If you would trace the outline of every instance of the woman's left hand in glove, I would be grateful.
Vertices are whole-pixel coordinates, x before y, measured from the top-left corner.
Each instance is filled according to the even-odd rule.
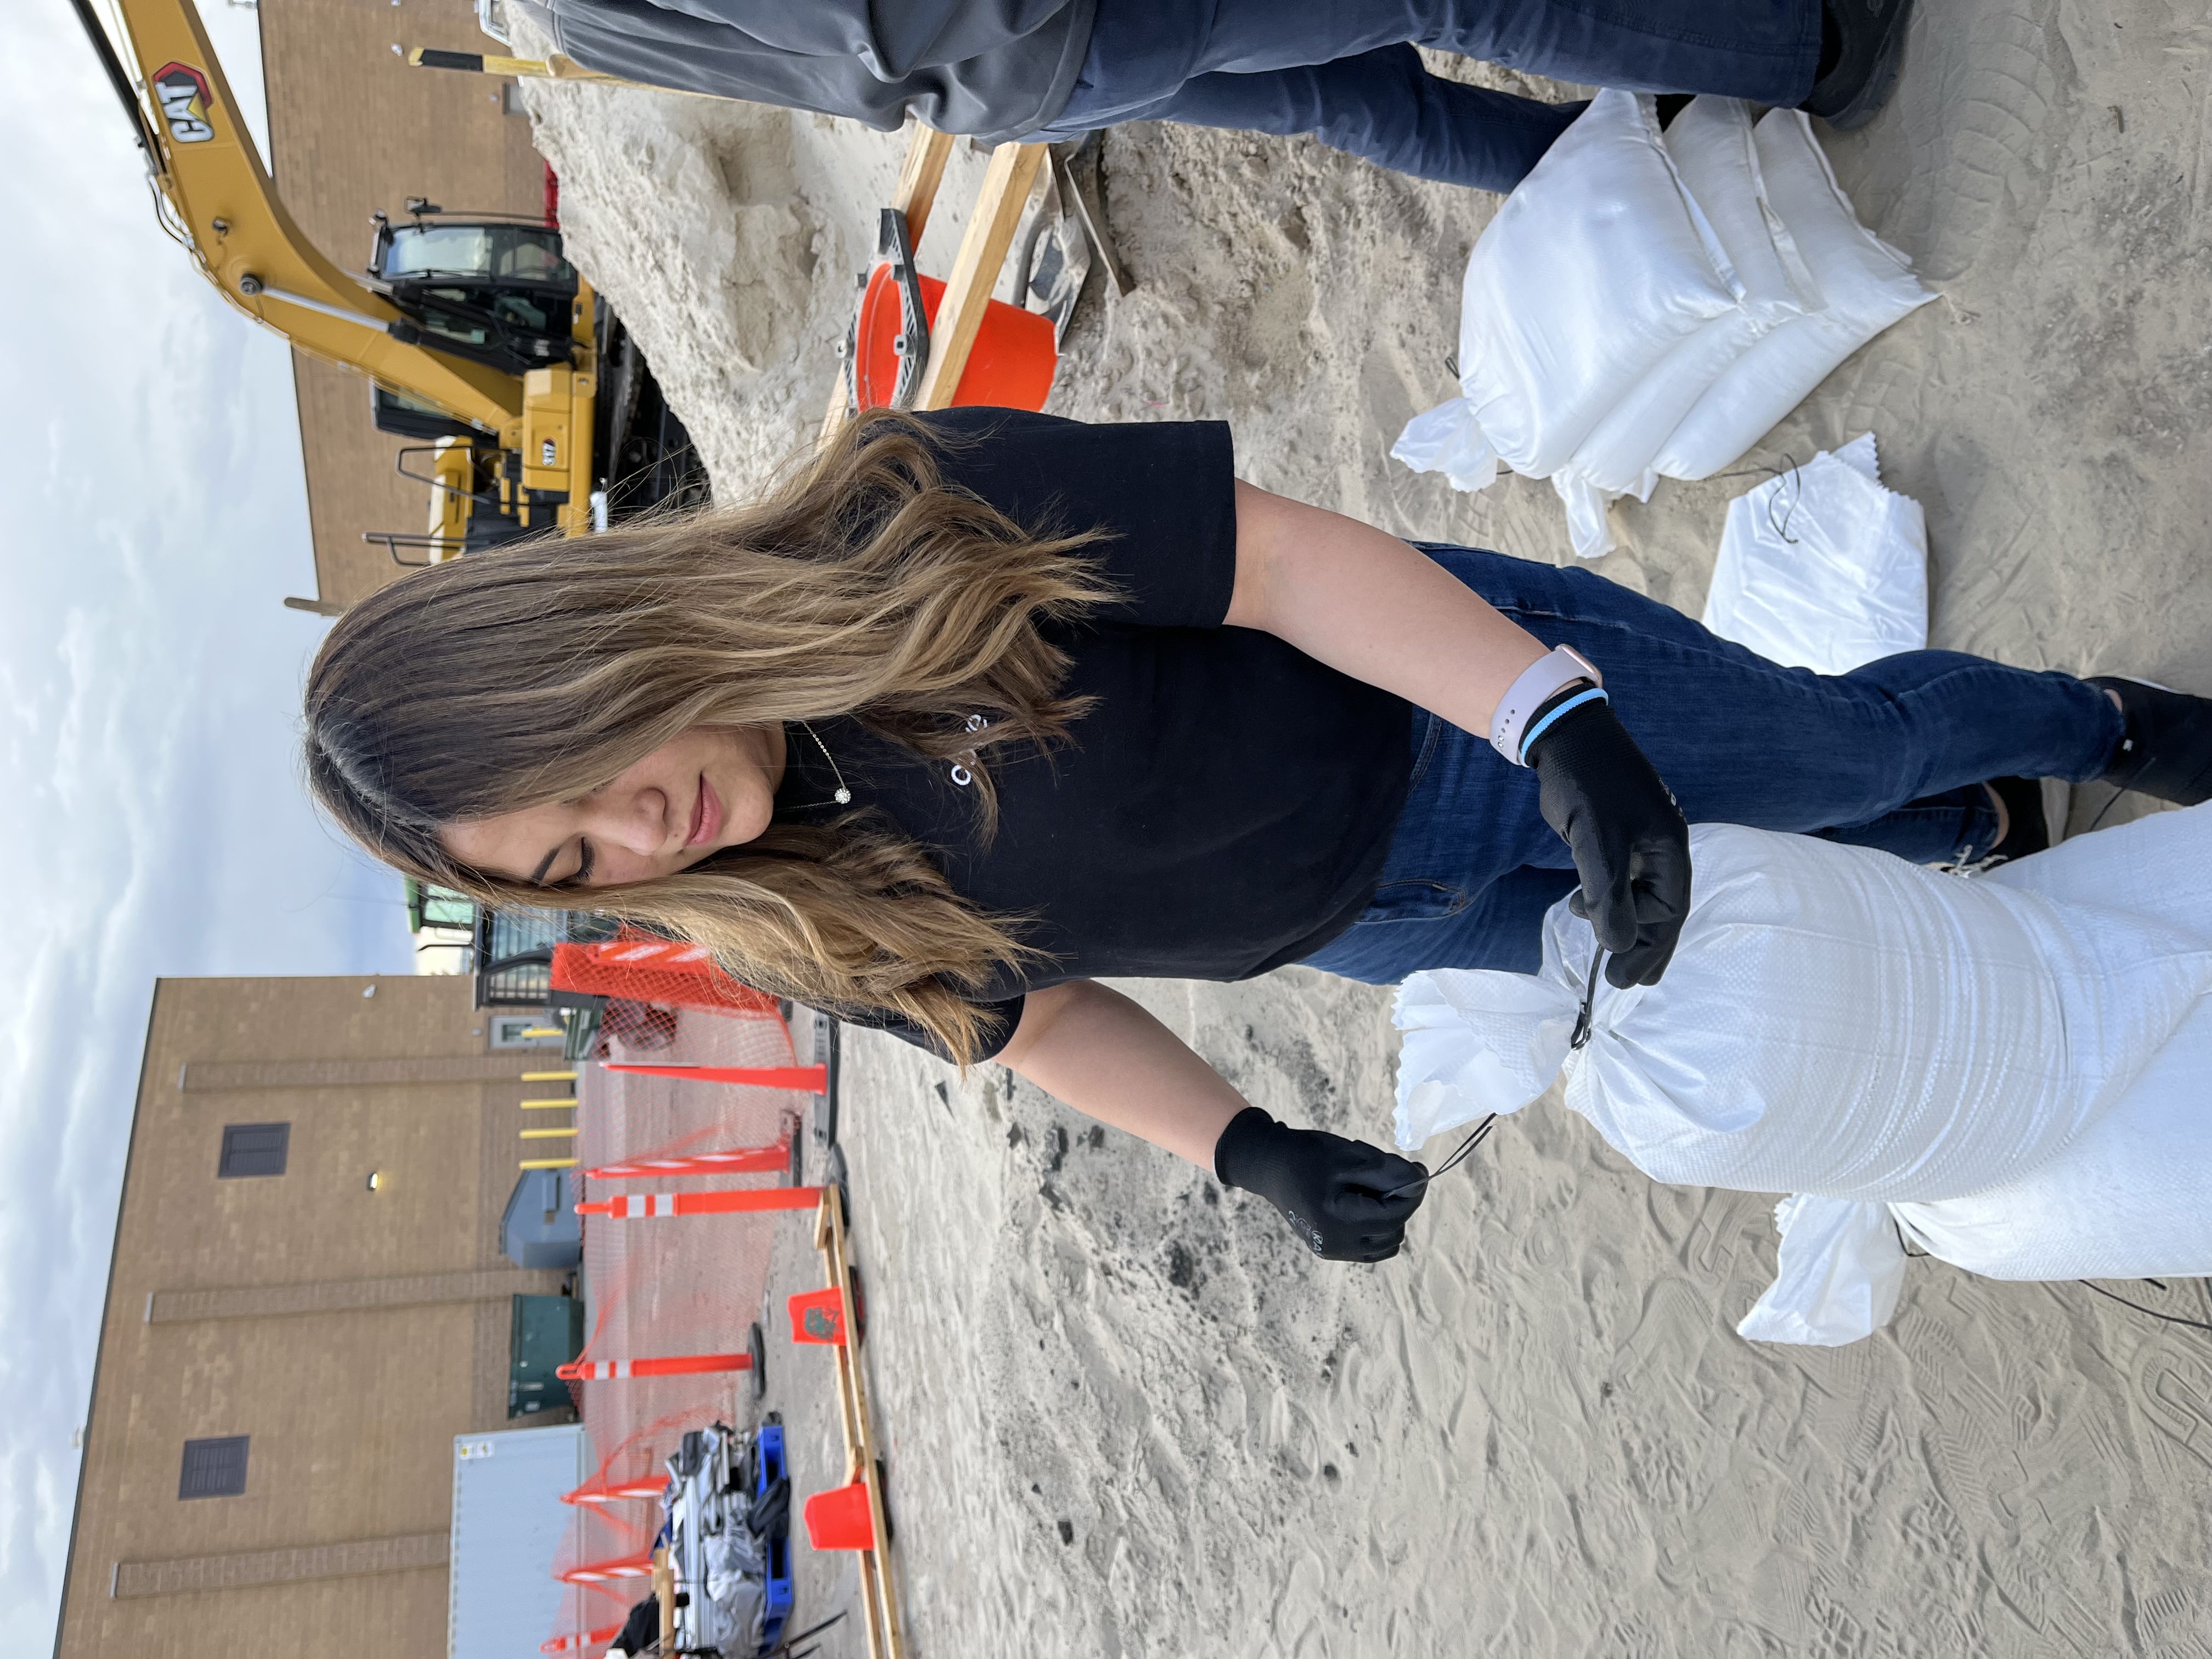
[[[1569,846],[1581,884],[1572,908],[1592,922],[1599,944],[1609,953],[1605,976],[1615,988],[1657,983],[1668,963],[1690,906],[1692,876],[1686,823],[1670,791],[1604,700],[1572,708],[1544,728],[1524,757],[1538,776],[1540,811]]]

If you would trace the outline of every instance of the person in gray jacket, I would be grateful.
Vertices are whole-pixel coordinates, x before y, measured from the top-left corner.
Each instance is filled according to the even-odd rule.
[[[1468,86],[1428,73],[1417,47],[1431,46],[1571,82],[1662,93],[1714,93],[1808,111],[1844,127],[1869,119],[1893,82],[1910,0],[514,0],[565,53],[592,70],[653,84],[849,117],[889,131],[911,116],[936,130],[991,140],[1064,138],[1129,119],[1168,120],[1285,135],[1300,133],[1415,177],[1510,191],[1581,109]]]

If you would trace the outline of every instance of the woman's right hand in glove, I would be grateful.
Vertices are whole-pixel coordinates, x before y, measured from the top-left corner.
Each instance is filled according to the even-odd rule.
[[[1152,1015],[1121,994],[1094,981],[1074,981],[1027,994],[1014,1036],[999,1055],[1012,1070],[1081,1110],[1212,1171],[1224,1184],[1261,1194],[1279,1208],[1310,1249],[1330,1259],[1376,1261],[1397,1254],[1407,1221],[1425,1195],[1427,1173],[1420,1164],[1334,1134],[1288,1127],[1243,1101],[1236,1091]]]
[[[1231,1121],[1214,1147],[1214,1170],[1223,1185],[1253,1192],[1272,1201],[1313,1253],[1329,1260],[1379,1262],[1399,1254],[1406,1224],[1425,1195],[1428,1172],[1423,1165],[1364,1143],[1320,1131],[1289,1127],[1258,1107],[1247,1107]]]

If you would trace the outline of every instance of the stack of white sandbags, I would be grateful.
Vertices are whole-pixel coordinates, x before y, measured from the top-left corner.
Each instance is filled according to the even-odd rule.
[[[1519,1110],[1565,1075],[1565,1102],[1643,1171],[1663,1182],[1791,1194],[1777,1211],[1782,1240],[1775,1282],[1738,1328],[1754,1340],[1836,1346],[1866,1335],[1888,1321],[1904,1283],[1903,1230],[1935,1255],[1972,1271],[2007,1278],[2212,1274],[2212,1114],[2203,1109],[2203,1079],[2212,1050],[2212,805],[2087,835],[1975,881],[1936,872],[1869,849],[1721,824],[1692,830],[1696,889],[1675,957],[1657,986],[1596,989],[1587,1047],[1569,1045],[1593,950],[1590,927],[1560,903],[1548,915],[1539,974],[1442,969],[1411,976],[1401,993],[1398,1143],[1407,1150],[1477,1115]]]
[[[1907,260],[1860,225],[1799,111],[1774,110],[1754,125],[1741,100],[1698,98],[1662,134],[1650,96],[1603,90],[1503,205],[1473,250],[1464,282],[1459,362],[1463,395],[1410,422],[1391,453],[1416,471],[1442,471],[1462,489],[1486,487],[1502,464],[1529,477],[1550,477],[1565,505],[1576,552],[1594,558],[1613,547],[1604,507],[1620,493],[1647,498],[1658,476],[1702,479],[1736,459],[1858,347],[1932,296],[1913,278]]]

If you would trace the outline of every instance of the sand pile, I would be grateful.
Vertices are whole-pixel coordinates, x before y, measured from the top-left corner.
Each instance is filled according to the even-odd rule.
[[[1771,1231],[1759,1200],[1652,1186],[1561,1111],[1532,1110],[1431,1196],[1406,1260],[1371,1271],[1313,1263],[1265,1209],[985,1068],[966,1079],[887,1040],[848,1036],[845,1125],[915,1650],[923,1655],[2212,1654],[2212,1347],[2073,1287],[2001,1286],[1918,1262],[1893,1330],[1840,1352],[1752,1348],[1730,1329],[1771,1271]],[[1827,145],[1863,216],[1943,295],[1851,362],[1741,465],[1774,468],[1874,428],[1888,481],[1928,510],[1936,641],[2032,665],[2113,670],[2212,688],[2212,587],[2197,578],[2212,508],[2212,283],[2204,210],[2212,188],[2212,27],[2186,7],[1953,0],[1922,9],[1897,103],[1870,130]],[[1229,418],[1249,477],[1401,532],[1567,559],[1550,489],[1516,478],[1469,497],[1385,459],[1406,417],[1450,394],[1459,270],[1493,202],[1386,175],[1314,145],[1161,127],[1109,137],[1103,192],[1133,294],[1096,286],[1068,341],[1054,410],[1093,419]],[[812,431],[902,140],[811,116],[572,86],[533,94],[578,259],[633,325],[728,498],[741,496]],[[1259,1103],[1291,1120],[1386,1139],[1393,1047],[1383,994],[1295,969],[1243,987],[1149,985],[1138,992]],[[1729,497],[1748,476],[1622,502],[1605,574],[1695,611]],[[771,1399],[792,1417],[802,1486],[836,1478],[820,1356],[779,1354]],[[945,270],[983,162],[963,149],[921,255]],[[800,1554],[815,1606],[834,1592],[836,1564]],[[784,1284],[817,1282],[793,1238]]]

